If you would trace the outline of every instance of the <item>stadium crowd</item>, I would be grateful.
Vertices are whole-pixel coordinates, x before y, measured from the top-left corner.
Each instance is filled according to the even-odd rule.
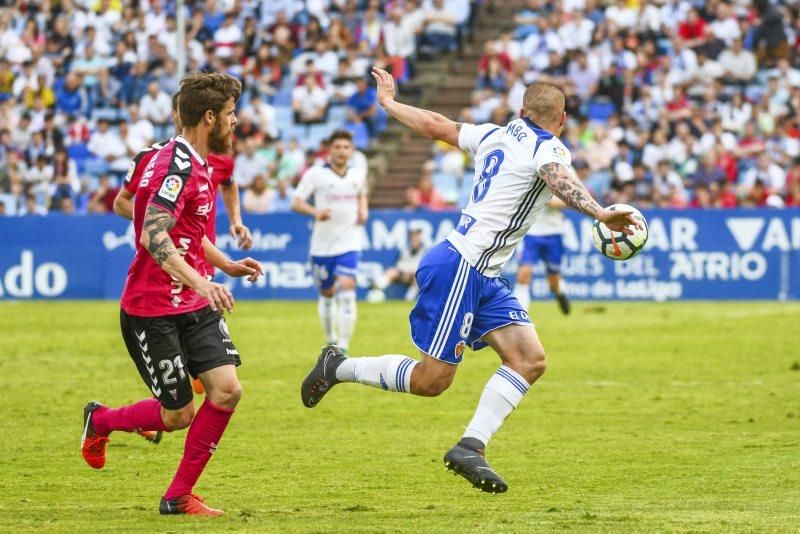
[[[519,111],[526,86],[536,80],[550,81],[565,88],[569,123],[561,137],[572,153],[575,169],[595,195],[606,203],[625,202],[643,207],[688,208],[773,207],[800,206],[800,20],[797,2],[758,0],[611,0],[607,2],[591,0],[527,0],[515,16],[516,29],[485,43],[471,104],[461,112],[460,121],[503,125]],[[408,209],[450,209],[466,201],[472,189],[472,170],[461,151],[436,143],[433,159],[423,167],[419,186],[408,191]]]
[[[0,6],[0,214],[107,213],[134,154],[145,147],[172,135],[171,96],[178,88],[176,0],[4,0]],[[416,56],[455,49],[473,11],[470,0],[416,0],[395,1],[359,0],[208,0],[186,2],[186,69],[231,73],[243,81],[244,91],[239,104],[234,177],[243,192],[243,209],[256,213],[288,210],[292,188],[306,167],[326,156],[325,138],[339,126],[353,131],[357,148],[366,148],[385,126],[388,118],[378,105],[368,72],[373,64],[390,70],[402,84],[412,75]]]
[[[516,29],[484,44],[471,104],[461,112],[460,121],[505,123],[520,108],[524,87],[536,79],[551,80],[566,89],[570,119],[562,138],[573,153],[576,171],[603,201],[662,207],[800,206],[800,18],[795,2],[726,0],[525,0],[515,17]],[[170,98],[178,86],[175,0],[19,0],[0,12],[0,214],[108,213],[134,153],[172,134]],[[367,74],[371,64],[389,69],[402,85],[413,75],[415,59],[457,49],[473,20],[479,0],[209,0],[186,3],[186,69],[228,72],[242,79],[245,89],[239,107],[234,178],[243,191],[243,208],[252,214],[288,210],[292,190],[303,170],[326,156],[325,138],[339,126],[353,131],[358,149],[365,149],[387,124]],[[408,192],[407,209],[451,209],[465,202],[471,190],[471,164],[461,151],[437,143],[432,160],[421,171],[420,185]]]

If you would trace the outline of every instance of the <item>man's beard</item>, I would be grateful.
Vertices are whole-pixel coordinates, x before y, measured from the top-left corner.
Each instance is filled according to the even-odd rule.
[[[208,142],[209,148],[211,152],[219,154],[231,154],[232,150],[232,131],[229,130],[226,134],[223,130],[221,122],[217,122],[209,135]]]

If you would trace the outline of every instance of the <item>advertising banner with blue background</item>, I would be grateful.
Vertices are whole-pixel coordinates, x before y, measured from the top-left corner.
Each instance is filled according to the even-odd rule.
[[[570,211],[567,218],[563,269],[568,294],[577,299],[634,299],[643,300],[708,299],[800,299],[800,210],[737,210],[679,211],[651,210],[644,213],[648,220],[650,235],[645,251],[629,261],[619,262],[605,258],[591,246],[591,220]],[[51,215],[47,217],[0,218],[0,299],[119,299],[133,253],[133,230],[130,223],[116,216],[69,216]],[[219,276],[239,299],[310,299],[316,296],[308,258],[311,219],[290,213],[245,217],[254,237],[254,246],[248,253],[238,250],[229,235],[220,235],[217,246],[234,259],[248,255],[264,263],[265,276],[255,283]],[[367,236],[359,274],[359,286],[362,297],[369,283],[395,262],[401,249],[406,246],[409,227],[421,227],[426,244],[443,239],[458,222],[459,213],[428,213],[397,211],[373,211],[365,228]],[[545,298],[549,295],[541,264],[535,271],[534,298]],[[510,261],[505,276],[512,282],[515,263]],[[221,215],[217,227],[227,229],[227,221]]]

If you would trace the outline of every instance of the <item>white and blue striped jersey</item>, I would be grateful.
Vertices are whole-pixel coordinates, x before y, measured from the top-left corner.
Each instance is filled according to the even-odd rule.
[[[528,118],[519,118],[502,127],[492,124],[475,125],[463,124],[459,136],[459,146],[474,155],[475,167],[474,188],[469,202],[463,210],[458,226],[446,237],[469,264],[482,274],[489,277],[498,277],[503,267],[538,215],[553,195],[545,180],[539,176],[539,170],[546,164],[555,162],[571,167],[571,155],[559,139],[541,128]]]

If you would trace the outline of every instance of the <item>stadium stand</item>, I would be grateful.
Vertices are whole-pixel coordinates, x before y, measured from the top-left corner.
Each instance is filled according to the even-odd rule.
[[[465,122],[504,124],[519,111],[525,86],[535,80],[553,81],[566,89],[570,119],[562,138],[572,152],[576,168],[593,192],[606,203],[619,202],[670,208],[784,207],[800,205],[800,69],[800,21],[796,1],[660,1],[529,0],[498,3],[488,23],[495,34],[479,33],[484,53],[473,64],[454,63],[440,99],[431,101],[436,110],[452,111],[464,73],[478,72],[477,81],[473,75],[471,93],[454,116]],[[414,140],[414,150],[420,162],[403,157],[390,169],[412,181],[415,172],[421,185],[410,187],[406,195],[408,209],[432,209],[413,200],[429,187],[427,175],[432,175],[434,192],[425,191],[426,198],[445,198],[451,209],[469,197],[472,172],[471,163],[441,143],[425,150]],[[513,21],[513,27],[506,27],[502,21]]]
[[[460,151],[421,139],[389,121],[378,105],[367,73],[371,65],[386,67],[397,77],[403,101],[426,106],[463,121],[504,123],[518,111],[525,85],[540,78],[565,86],[571,120],[562,137],[573,153],[577,171],[603,201],[670,207],[800,206],[800,55],[799,7],[790,1],[695,0],[561,0],[490,1],[466,0],[272,0],[208,0],[187,3],[185,47],[188,70],[226,71],[242,79],[245,90],[239,105],[236,179],[243,190],[258,181],[258,212],[286,211],[294,182],[307,166],[325,157],[325,140],[338,126],[350,129],[372,172],[372,205],[413,209],[451,209],[467,200],[471,187],[471,164]],[[18,0],[0,11],[0,203],[5,214],[102,213],[136,151],[171,134],[168,98],[178,87],[175,0],[66,0],[47,2]]]
[[[43,214],[49,211],[96,213],[104,211],[104,198],[116,190],[132,156],[147,145],[171,135],[170,97],[178,87],[175,0],[68,0],[45,2],[18,0],[0,12],[0,202],[6,215]],[[185,39],[187,70],[228,72],[240,78],[245,88],[238,107],[240,123],[236,133],[237,182],[245,191],[253,181],[266,182],[268,197],[276,200],[265,208],[261,199],[259,211],[287,210],[292,187],[304,169],[325,156],[325,139],[338,127],[353,131],[357,148],[367,150],[379,169],[383,156],[370,148],[387,125],[387,115],[377,104],[368,69],[375,64],[393,72],[404,87],[412,80],[417,57],[424,59],[457,50],[468,29],[471,10],[470,0],[379,2],[375,0],[257,1],[209,0],[185,3],[187,24]]]

